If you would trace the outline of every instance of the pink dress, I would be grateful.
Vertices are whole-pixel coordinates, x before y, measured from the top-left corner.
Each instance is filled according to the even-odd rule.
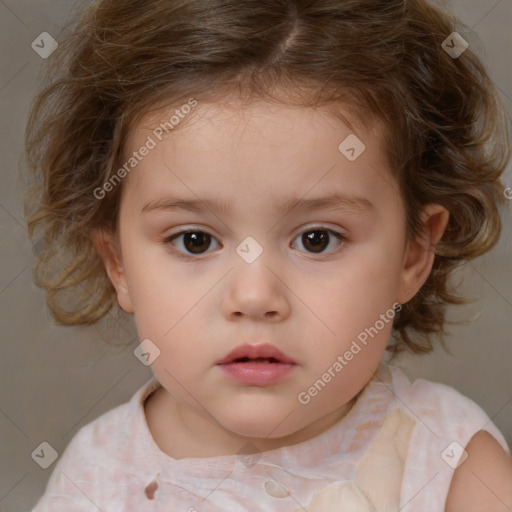
[[[400,369],[382,363],[371,381],[348,414],[338,423],[317,437],[299,444],[253,455],[235,455],[206,458],[174,459],[160,450],[153,439],[146,422],[143,405],[148,396],[161,385],[153,378],[134,394],[130,401],[111,410],[80,429],[57,462],[43,495],[31,512],[235,512],[239,511],[320,512],[443,512],[445,502],[454,468],[464,461],[464,448],[474,434],[481,430],[487,431],[510,453],[505,439],[481,408],[449,386],[420,379],[411,384]]]

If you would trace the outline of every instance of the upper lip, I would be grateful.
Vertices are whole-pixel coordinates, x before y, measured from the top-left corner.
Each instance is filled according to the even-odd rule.
[[[281,351],[274,346],[268,343],[262,344],[250,344],[246,343],[237,347],[230,352],[222,359],[215,363],[218,365],[231,363],[239,358],[244,358],[255,359],[262,358],[267,359],[271,358],[275,359],[280,363],[296,364],[294,361]]]

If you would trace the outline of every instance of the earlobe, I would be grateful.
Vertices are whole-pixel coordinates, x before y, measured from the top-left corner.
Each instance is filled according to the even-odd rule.
[[[427,279],[431,271],[434,261],[436,248],[444,233],[449,219],[449,214],[445,207],[438,204],[430,204],[425,206],[421,214],[422,227],[422,231],[417,238],[408,241],[404,256],[404,260],[399,293],[396,300],[402,304],[408,302],[420,289]]]
[[[133,313],[134,310],[129,291],[125,271],[123,265],[119,243],[114,234],[97,229],[91,237],[93,244],[98,254],[101,258],[104,264],[108,276],[116,291],[118,303],[122,309],[128,313]]]

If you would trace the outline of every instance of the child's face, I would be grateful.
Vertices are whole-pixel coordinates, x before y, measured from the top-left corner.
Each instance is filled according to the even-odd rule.
[[[367,149],[352,162],[337,148],[351,132],[343,123],[309,108],[292,109],[257,103],[244,111],[236,105],[199,104],[192,114],[199,118],[159,140],[152,131],[171,115],[166,112],[138,124],[130,140],[128,155],[146,144],[149,136],[157,143],[124,180],[119,223],[121,262],[107,264],[122,308],[134,314],[141,340],[150,339],[161,352],[152,365],[153,372],[181,412],[184,423],[199,418],[213,429],[223,428],[242,437],[275,438],[293,435],[306,428],[307,438],[325,429],[345,414],[347,403],[364,387],[381,360],[391,331],[394,303],[408,301],[426,279],[430,265],[417,245],[406,241],[404,204],[385,159],[380,127],[356,133]],[[264,362],[251,373],[239,365],[230,367],[250,376],[241,382],[217,363],[240,344],[271,344],[295,362],[293,366]],[[313,209],[296,207],[287,212],[279,206],[285,202],[326,198],[337,193],[339,201]],[[226,206],[221,210],[198,202],[193,209],[170,207],[170,201],[218,201]],[[271,364],[283,370],[281,378]],[[187,228],[193,235],[178,235]],[[345,238],[340,243],[334,232]]]

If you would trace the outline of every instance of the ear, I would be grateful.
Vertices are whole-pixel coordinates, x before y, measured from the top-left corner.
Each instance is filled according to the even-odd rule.
[[[421,231],[417,238],[409,240],[406,247],[398,296],[396,300],[403,305],[416,295],[427,279],[431,271],[435,256],[436,247],[440,240],[446,228],[449,218],[449,214],[445,207],[438,204],[428,204],[423,209],[420,215],[422,224]]]
[[[108,276],[116,291],[118,303],[122,309],[128,313],[133,313],[134,310],[127,283],[126,275],[124,270],[119,242],[115,234],[101,230],[96,230],[91,237],[94,246],[96,250],[103,262]]]

